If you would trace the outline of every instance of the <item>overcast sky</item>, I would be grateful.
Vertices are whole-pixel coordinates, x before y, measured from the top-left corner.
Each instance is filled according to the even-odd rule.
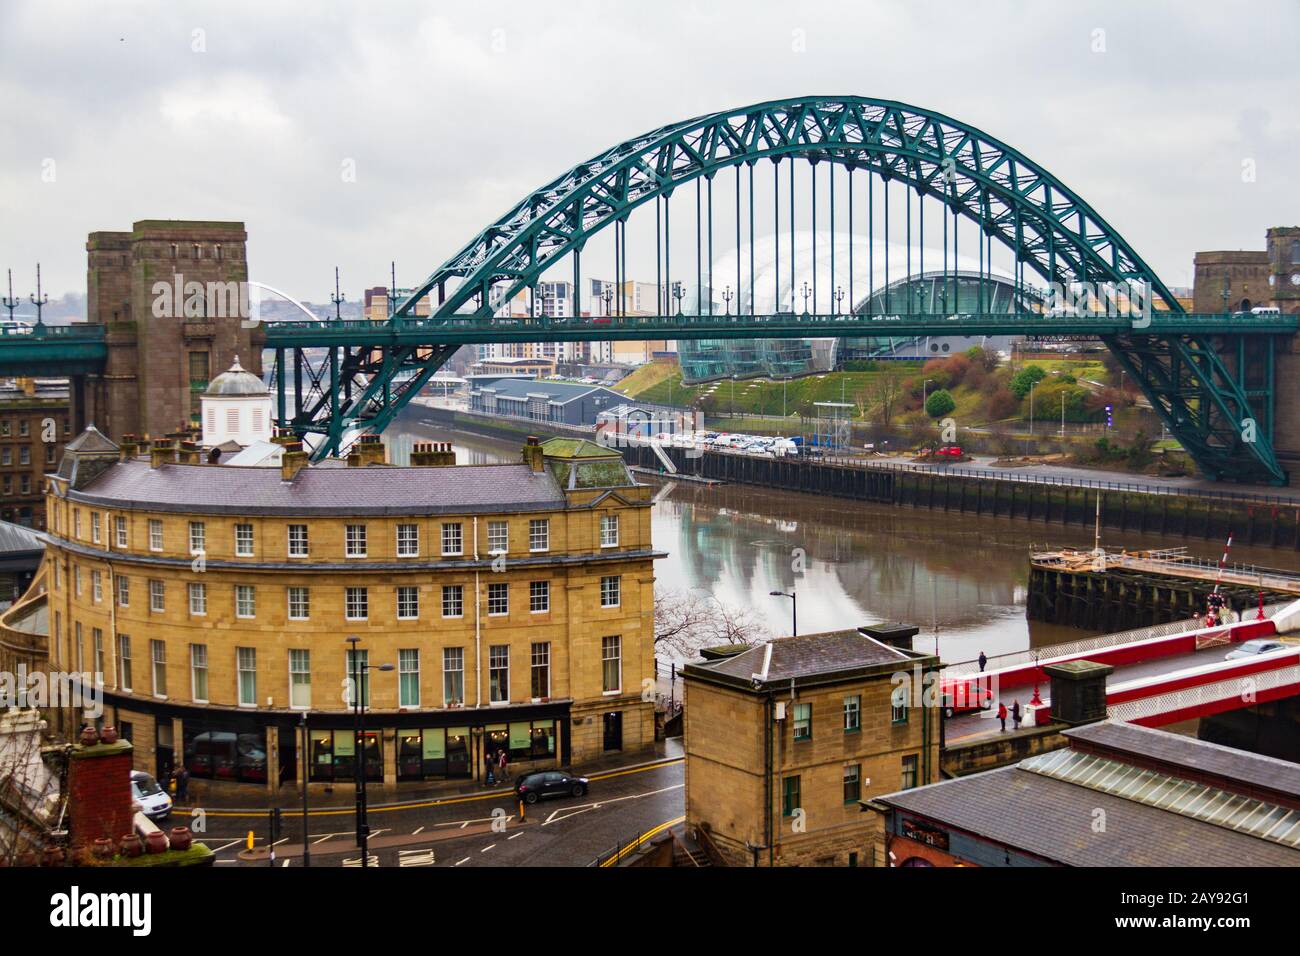
[[[0,268],[15,268],[17,293],[29,293],[38,258],[51,296],[85,289],[85,235],[147,218],[240,219],[248,226],[251,277],[315,302],[326,299],[337,263],[350,300],[366,285],[386,284],[389,259],[397,260],[399,285],[417,282],[529,190],[623,139],[683,118],[760,101],[816,94],[852,94],[895,99],[951,115],[1017,147],[1087,199],[1171,285],[1189,285],[1192,254],[1198,249],[1261,248],[1267,226],[1300,224],[1300,3],[954,2],[520,3],[126,2],[7,0],[0,7],[0,211]],[[1253,161],[1254,182],[1242,181],[1246,160]]]

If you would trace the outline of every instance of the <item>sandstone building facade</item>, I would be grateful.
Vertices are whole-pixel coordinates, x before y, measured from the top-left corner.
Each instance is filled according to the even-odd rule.
[[[349,460],[309,466],[300,447],[288,443],[280,468],[199,465],[197,446],[154,442],[147,453],[88,430],[69,445],[58,474],[50,479],[51,535],[47,558],[51,669],[102,676],[107,714],[134,746],[137,767],[161,774],[182,758],[195,779],[276,785],[306,776],[314,782],[350,781],[360,758],[370,779],[385,782],[482,776],[485,754],[505,748],[518,769],[580,764],[614,751],[636,751],[653,743],[653,550],[650,538],[650,488],[635,484],[617,455],[583,440],[530,443],[520,464],[457,466],[447,449],[417,448],[410,467],[389,467],[376,437]],[[353,731],[350,636],[357,636],[359,660],[371,667],[358,692],[368,712],[366,737],[358,742]],[[299,745],[304,713],[310,744]]]

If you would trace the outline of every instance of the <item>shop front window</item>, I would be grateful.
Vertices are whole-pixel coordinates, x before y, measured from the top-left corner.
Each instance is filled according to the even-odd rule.
[[[267,778],[267,765],[265,729],[251,722],[191,720],[187,718],[184,723],[184,763],[194,777],[218,780],[265,783]]]

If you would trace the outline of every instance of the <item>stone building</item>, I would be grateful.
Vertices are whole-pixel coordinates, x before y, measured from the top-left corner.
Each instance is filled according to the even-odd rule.
[[[72,435],[67,382],[24,378],[0,386],[0,519],[40,530],[45,528],[44,475],[56,469],[62,448]]]
[[[685,666],[686,821],[726,864],[738,866],[869,865],[872,821],[859,804],[866,798],[938,780],[941,710],[928,704],[924,691],[927,680],[937,685],[939,658],[909,649],[914,628],[881,627],[781,638],[764,644]]]
[[[518,769],[583,763],[611,752],[653,745],[653,633],[653,560],[650,488],[635,484],[618,455],[583,441],[530,442],[518,464],[457,466],[446,448],[417,447],[410,467],[388,467],[377,436],[348,459],[310,466],[300,445],[288,443],[279,468],[199,464],[198,446],[119,447],[91,429],[70,444],[48,494],[53,523],[46,565],[51,669],[102,675],[107,715],[134,744],[136,766],[162,775],[182,757],[196,780],[239,781],[272,787],[290,780],[350,781],[360,752],[369,778],[384,782],[481,777],[485,753],[506,748]],[[359,693],[368,710],[366,739],[355,740],[348,678],[356,661],[370,666]],[[309,723],[309,754],[299,746],[302,715]],[[354,659],[346,639],[360,638]]]
[[[1194,259],[1193,311],[1200,313],[1248,311],[1256,307],[1275,307],[1288,314],[1300,312],[1300,227],[1276,227],[1267,230],[1264,250],[1209,251],[1196,253]]]
[[[135,222],[130,232],[94,232],[88,236],[87,322],[106,326],[108,356],[102,373],[74,377],[71,396],[74,429],[96,422],[114,440],[130,434],[158,437],[199,422],[201,396],[217,369],[226,369],[236,355],[244,356],[250,373],[260,376],[262,331],[247,321],[248,294],[245,227],[239,222],[147,220]]]

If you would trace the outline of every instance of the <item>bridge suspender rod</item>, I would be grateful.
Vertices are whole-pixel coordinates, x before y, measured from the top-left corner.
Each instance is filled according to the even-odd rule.
[[[961,311],[959,297],[959,285],[958,280],[959,270],[959,237],[960,225],[955,208],[951,210],[953,229],[953,262],[952,285],[953,302],[950,315]]]
[[[812,314],[818,314],[818,296],[817,292],[818,280],[817,257],[817,195],[816,172],[817,164],[810,161],[811,205],[812,255]]]
[[[656,309],[661,316],[668,313],[663,309],[664,289],[662,262],[662,243],[661,239],[663,198],[660,194],[656,199],[655,205],[656,223],[655,233],[656,255]]]
[[[836,295],[835,270],[835,253],[836,249],[835,234],[835,217],[834,162],[829,162],[828,167],[829,191],[830,262],[830,282],[829,289],[833,313],[838,313],[839,305]]]
[[[737,304],[737,317],[741,314],[739,295],[742,289],[741,239],[741,167],[738,163],[735,167],[735,214],[736,236],[736,283],[735,292]]]
[[[849,291],[850,305],[849,310],[851,315],[854,311],[855,306],[854,289],[854,275],[855,271],[854,262],[854,211],[853,188],[853,167],[849,167],[847,171],[848,192],[849,242]]]
[[[773,165],[774,175],[773,179],[774,185],[774,223],[773,227],[775,254],[774,269],[774,302],[773,313],[780,312],[780,295],[779,291],[780,275],[780,234],[779,211],[779,161],[774,160]]]
[[[703,284],[701,222],[702,212],[701,200],[702,196],[702,181],[697,177],[696,182],[696,234],[697,286],[697,303],[696,316],[703,314]]]
[[[978,269],[979,273],[977,301],[979,313],[984,313],[984,281],[985,259],[984,257],[985,249],[982,232],[977,232],[977,239],[979,260]]]
[[[911,189],[905,185],[904,191],[905,205],[905,251],[906,273],[905,289],[906,289],[905,311],[910,314],[913,310],[912,305],[911,267],[912,255],[911,220]]]
[[[868,172],[868,222],[869,292],[868,296],[869,314],[874,314],[874,177]]]
[[[939,287],[942,291],[944,312],[947,313],[948,275],[948,211],[946,202],[941,202],[942,239],[943,249],[943,275]]]
[[[672,315],[672,196],[664,196],[663,201],[663,294],[667,308],[659,315]]]
[[[790,283],[792,310],[793,312],[795,299],[796,267],[795,218],[795,161],[791,156],[789,174],[789,205],[790,241]]]
[[[885,235],[884,239],[885,265],[884,287],[885,297],[885,313],[891,313],[890,266],[889,203],[889,179],[884,180],[884,225]]]
[[[707,224],[708,254],[708,282],[710,293],[708,304],[708,315],[713,316],[713,304],[715,296],[713,273],[713,215],[712,192],[712,175],[709,175],[707,186]]]
[[[921,283],[921,311],[926,312],[925,303],[928,292],[928,285],[925,279],[925,219],[924,215],[925,203],[924,194],[918,191],[919,239],[919,276]]]
[[[749,217],[749,270],[750,284],[749,295],[751,316],[755,315],[755,266],[754,233],[754,166],[749,163],[748,170],[748,177],[749,199],[748,205]]]

